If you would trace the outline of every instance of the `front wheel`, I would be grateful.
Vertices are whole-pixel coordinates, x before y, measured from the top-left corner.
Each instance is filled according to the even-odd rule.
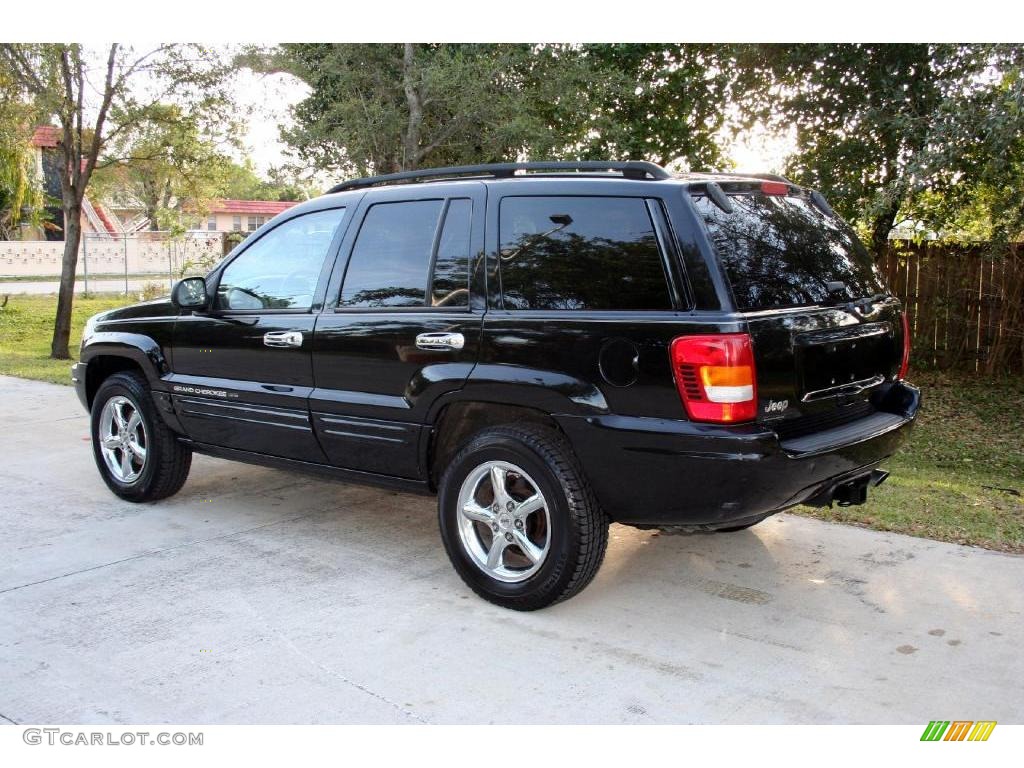
[[[111,491],[123,499],[134,502],[154,501],[171,496],[181,488],[187,478],[191,463],[191,450],[180,443],[160,417],[144,377],[135,372],[120,372],[109,377],[101,384],[94,398],[91,413],[91,430],[95,461],[103,479]]]
[[[576,595],[593,579],[603,559],[607,543],[608,520],[597,504],[571,449],[560,434],[545,427],[496,427],[479,433],[457,454],[441,479],[439,498],[439,520],[442,539],[450,559],[459,575],[478,595],[498,605],[518,610],[535,610]]]

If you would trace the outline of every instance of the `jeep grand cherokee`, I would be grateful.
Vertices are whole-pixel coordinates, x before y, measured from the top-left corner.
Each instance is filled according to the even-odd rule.
[[[457,572],[480,596],[510,609],[533,610],[574,595],[593,578],[605,553],[609,522],[677,530],[738,531],[793,505],[857,504],[887,474],[877,467],[907,438],[921,398],[905,380],[910,345],[906,317],[856,236],[820,195],[775,176],[675,175],[644,161],[505,164],[424,170],[349,181],[274,218],[238,246],[209,275],[180,280],[170,297],[96,315],[87,325],[73,378],[91,421],[96,466],[112,492],[129,501],[153,501],[175,494],[186,480],[193,452],[438,495],[440,537]]]

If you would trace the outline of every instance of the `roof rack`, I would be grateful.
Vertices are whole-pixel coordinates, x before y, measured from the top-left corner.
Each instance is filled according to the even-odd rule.
[[[487,176],[495,178],[513,177],[517,171],[596,172],[617,171],[625,178],[661,180],[672,178],[671,174],[659,165],[645,161],[539,161],[534,162],[515,162],[433,168],[354,179],[343,182],[330,189],[328,193],[332,193],[392,183],[442,179],[463,176]]]

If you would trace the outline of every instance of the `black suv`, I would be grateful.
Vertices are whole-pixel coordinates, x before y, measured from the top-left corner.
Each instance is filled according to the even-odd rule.
[[[440,536],[459,575],[482,597],[512,609],[533,610],[574,595],[593,578],[604,556],[609,521],[663,529],[737,531],[792,505],[858,504],[887,475],[877,467],[904,442],[920,405],[919,391],[904,382],[909,351],[907,319],[855,235],[819,195],[777,176],[673,175],[646,162],[509,163],[429,170],[349,181],[280,215],[255,232],[204,278],[182,279],[170,297],[96,315],[88,322],[73,377],[81,400],[91,412],[93,447],[99,472],[114,494],[132,501],[151,501],[173,495],[185,482],[193,452],[439,495]]]

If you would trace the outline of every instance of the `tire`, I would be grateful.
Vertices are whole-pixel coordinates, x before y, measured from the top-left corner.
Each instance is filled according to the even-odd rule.
[[[524,611],[540,609],[569,598],[581,591],[595,577],[606,552],[609,524],[564,437],[550,428],[534,426],[500,426],[477,433],[455,456],[442,477],[439,492],[439,526],[444,547],[456,571],[469,587],[483,598],[502,607]],[[496,508],[495,477],[504,477],[505,506]],[[495,562],[490,559],[495,548],[503,550]]]
[[[180,490],[186,480],[191,466],[192,451],[178,441],[175,435],[158,414],[146,380],[140,373],[126,371],[114,374],[102,382],[94,398],[91,413],[91,433],[94,457],[101,476],[111,491],[121,498],[133,502],[152,502],[171,496]],[[119,441],[118,435],[129,433],[126,441]],[[126,426],[120,428],[116,410]],[[142,449],[144,457],[140,459],[137,449]]]

